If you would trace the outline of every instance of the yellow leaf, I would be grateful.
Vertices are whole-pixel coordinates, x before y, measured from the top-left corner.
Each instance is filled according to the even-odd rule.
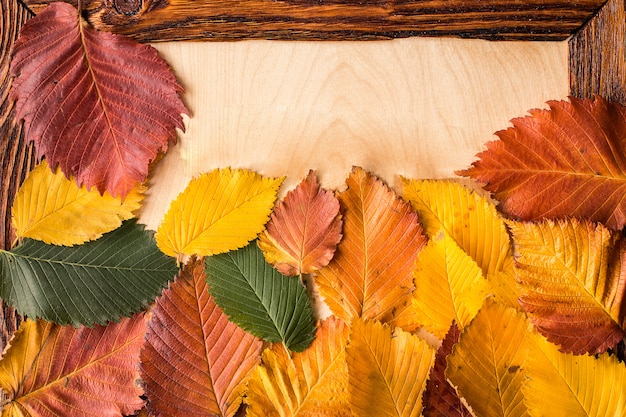
[[[345,355],[345,347],[348,335],[348,327],[340,320],[332,316],[323,322],[317,332],[316,338],[312,345],[303,352],[288,354],[283,344],[277,344],[263,353],[263,364],[257,367],[248,383],[247,404],[248,404],[247,415],[252,417],[259,416],[296,416],[303,417],[307,416],[348,417],[352,416],[349,406],[347,389],[348,377]]]
[[[417,311],[421,313],[417,319],[429,331],[440,339],[445,337],[454,320],[461,330],[471,321],[481,307],[488,293],[488,284],[477,264],[445,233],[441,232],[435,236],[418,256],[414,270],[414,276],[416,288],[414,295]]]
[[[516,309],[521,310],[519,299],[521,295],[521,288],[515,279],[514,262],[513,258],[509,257],[504,263],[501,270],[489,274],[485,277],[489,283],[489,290],[497,302],[508,307],[512,307]]]
[[[73,178],[68,180],[58,168],[53,173],[44,159],[28,176],[18,191],[12,209],[14,227],[18,238],[30,238],[40,240],[50,244],[70,246],[80,244],[99,238],[103,234],[119,227],[123,221],[134,217],[133,212],[139,208],[145,188],[142,184],[137,186],[125,197],[123,202],[118,198],[114,198],[107,191],[102,195],[95,189],[88,191],[84,186],[79,188]]]
[[[346,349],[349,378],[350,405],[355,416],[377,417],[390,416],[420,416],[422,408],[422,395],[432,365],[434,361],[435,350],[418,337],[398,328],[394,329],[377,321],[354,319],[351,324],[350,339]]]
[[[456,182],[437,180],[413,180],[402,178],[403,188],[403,197],[411,202],[412,206],[418,213],[427,235],[432,238],[442,229],[457,242],[460,247],[476,261],[486,275],[502,269],[507,259],[511,257],[510,241],[504,222],[493,205],[485,198],[468,188]]]
[[[514,309],[505,307],[488,300],[470,324],[461,335],[459,341],[447,359],[446,377],[473,410],[477,416],[500,417],[515,417],[528,415],[521,390],[522,385],[526,377],[526,363],[532,344],[532,337],[529,331],[530,325],[523,314]]]
[[[187,187],[170,206],[156,234],[157,245],[167,255],[178,258],[182,255],[194,255],[209,256],[243,247],[261,232],[271,213],[278,189],[284,178],[267,178],[248,170],[225,168],[206,173],[191,181]]]
[[[559,352],[557,347],[543,338],[538,337],[535,349],[530,352],[527,368],[528,379],[522,389],[531,416],[570,417],[585,417],[626,416],[626,367],[613,356],[602,354],[597,357],[584,355],[576,356]]]
[[[570,219],[563,219],[558,221],[547,220],[537,223],[510,222],[516,249],[516,276],[522,287],[521,304],[528,313],[531,321],[548,340],[561,346],[562,351],[577,353],[600,353],[617,344],[626,334],[622,317],[621,302],[626,292],[626,286],[621,269],[626,249],[624,240],[619,241],[619,233],[614,233],[602,225]]]

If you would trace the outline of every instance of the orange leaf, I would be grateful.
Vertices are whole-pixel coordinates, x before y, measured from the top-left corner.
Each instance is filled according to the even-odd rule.
[[[571,102],[548,102],[550,110],[530,110],[531,116],[512,120],[513,127],[495,134],[501,139],[487,144],[487,150],[477,156],[481,159],[473,163],[472,167],[458,173],[486,183],[485,188],[495,193],[495,197],[501,201],[501,209],[508,214],[527,220],[568,216],[584,218],[603,223],[614,229],[622,229],[626,224],[626,156],[623,151],[626,146],[626,107],[606,101],[597,95],[594,99],[582,100],[571,98]]]
[[[413,287],[412,270],[416,256],[424,244],[426,239],[422,233],[422,228],[418,221],[418,217],[409,204],[400,199],[379,180],[360,168],[354,168],[347,180],[348,189],[339,194],[340,201],[345,208],[344,227],[344,237],[338,246],[337,253],[327,267],[321,269],[315,279],[320,291],[333,313],[347,322],[357,317],[385,320],[391,319],[395,309],[409,304]]]
[[[287,194],[283,201],[278,203],[272,214],[266,230],[260,237],[258,243],[267,261],[276,267],[282,274],[292,276],[311,273],[327,265],[334,255],[336,247],[342,236],[341,231],[342,226],[339,203],[332,192],[322,189],[319,185],[314,171],[310,171],[306,179],[301,182],[295,189]]]
[[[156,302],[148,326],[145,345],[142,351],[140,370],[145,383],[149,409],[156,417],[177,415],[192,416],[216,415],[221,416],[233,416],[242,402],[247,377],[260,360],[262,342],[230,322],[209,294],[204,271],[204,261],[195,261],[190,263]]]
[[[112,415],[132,414],[144,405],[140,397],[142,391],[136,384],[138,373],[136,368],[145,330],[145,320],[142,313],[130,318],[124,318],[120,322],[91,328],[54,325],[50,322],[26,320],[20,327],[0,363],[0,387],[4,392],[3,415],[44,416]]]

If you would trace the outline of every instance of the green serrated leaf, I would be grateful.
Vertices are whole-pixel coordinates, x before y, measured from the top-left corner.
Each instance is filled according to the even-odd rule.
[[[61,324],[83,325],[104,324],[132,314],[149,305],[175,275],[177,271],[175,261],[161,253],[156,246],[152,232],[147,231],[134,220],[123,222],[121,227],[94,241],[78,246],[70,247],[56,246],[25,238],[22,243],[11,251],[0,251],[0,268],[2,279],[0,283],[0,298],[16,308],[19,313],[34,318],[40,318]]]
[[[255,241],[242,249],[205,258],[206,274],[210,292],[216,302],[235,324],[267,342],[283,342],[291,351],[302,351],[310,345],[315,336],[315,321],[309,299],[304,288],[297,277],[288,277],[281,274],[269,265]]]

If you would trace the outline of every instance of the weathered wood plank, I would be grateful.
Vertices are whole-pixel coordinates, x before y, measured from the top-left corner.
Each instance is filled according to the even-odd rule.
[[[230,40],[255,38],[301,40],[351,40],[382,39],[415,36],[452,36],[472,38],[519,40],[563,40],[573,33],[599,9],[606,0],[529,0],[524,2],[507,0],[265,0],[84,0],[83,4],[88,19],[96,28],[129,35],[141,41],[187,40],[191,39],[214,40]],[[52,0],[24,0],[36,12]]]
[[[19,29],[32,14],[16,0],[0,0],[1,13],[0,22],[1,31],[0,46],[0,187],[0,248],[5,249],[11,247],[14,236],[11,229],[11,215],[10,211],[14,196],[19,185],[30,170],[34,160],[34,154],[32,145],[26,145],[23,138],[22,125],[15,123],[13,102],[9,98],[9,91],[12,79],[8,76],[10,60],[10,50],[17,36]],[[11,336],[22,320],[12,308],[0,302],[0,350],[3,350]]]
[[[570,85],[572,94],[579,97],[589,97],[596,93],[608,99],[626,104],[626,0],[610,0],[593,19],[586,24],[569,42],[570,50]]]

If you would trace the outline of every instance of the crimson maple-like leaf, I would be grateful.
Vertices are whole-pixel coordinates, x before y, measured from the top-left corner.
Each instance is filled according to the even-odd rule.
[[[294,190],[288,193],[283,201],[278,203],[273,212],[265,232],[259,238],[259,246],[262,250],[267,261],[276,267],[282,274],[291,276],[311,273],[327,265],[334,255],[337,245],[341,239],[342,220],[339,211],[340,207],[339,202],[332,192],[323,189],[319,186],[315,172],[311,170],[306,178]]]
[[[105,32],[98,32],[88,27],[74,7],[65,3],[53,3],[25,24],[15,45],[11,65],[11,75],[15,77],[12,87],[12,96],[16,101],[16,118],[24,120],[25,136],[36,144],[38,158],[46,157],[52,170],[58,165],[67,177],[71,175],[88,188],[95,186],[101,192],[108,191],[115,196],[125,196],[136,184],[146,178],[150,161],[154,159],[160,150],[166,151],[169,140],[176,140],[175,128],[184,129],[181,113],[188,113],[177,94],[182,90],[166,63],[151,46],[139,44],[129,38]]]
[[[600,222],[614,229],[622,229],[626,224],[626,134],[626,107],[606,101],[597,95],[594,99],[548,102],[551,110],[531,110],[530,116],[512,120],[513,127],[496,133],[500,140],[488,143],[487,150],[478,155],[479,159],[468,170],[457,172],[485,183],[485,188],[495,193],[495,197],[501,201],[500,208],[506,213],[524,220],[570,216]]]
[[[464,417],[468,417],[472,415],[462,402],[459,397],[456,391],[450,384],[445,376],[445,371],[447,364],[447,356],[452,353],[453,347],[458,341],[460,335],[460,331],[456,324],[453,323],[436,354],[434,364],[429,376],[423,398],[424,406],[423,416],[428,417],[433,417],[437,416],[446,417],[451,417],[455,416]]]

